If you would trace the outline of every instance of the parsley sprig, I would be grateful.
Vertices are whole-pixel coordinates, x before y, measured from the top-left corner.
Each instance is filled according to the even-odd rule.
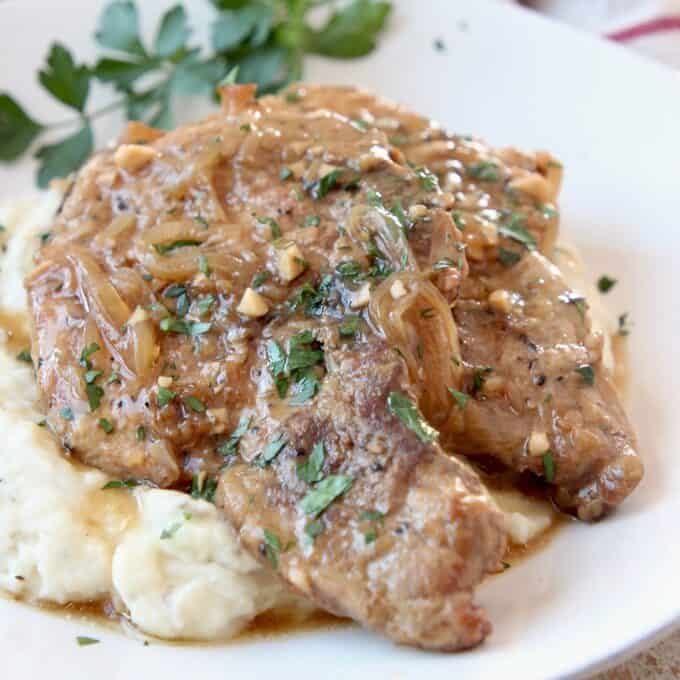
[[[114,111],[123,110],[128,119],[144,121],[155,127],[168,129],[174,125],[173,106],[177,95],[212,96],[216,86],[225,80],[257,83],[259,94],[273,92],[302,77],[304,56],[311,53],[342,59],[361,57],[371,52],[390,12],[390,3],[376,0],[354,0],[339,9],[331,8],[320,28],[308,22],[309,12],[326,3],[321,0],[211,0],[217,12],[210,28],[211,44],[206,54],[199,44],[192,43],[192,29],[187,11],[180,3],[163,13],[149,45],[141,38],[139,13],[135,0],[114,0],[102,11],[94,38],[103,52],[94,63],[79,62],[68,47],[58,42],[52,43],[38,76],[39,83],[47,93],[75,115],[64,121],[45,123],[30,115],[10,93],[0,91],[0,162],[12,162],[27,152],[38,139],[51,139],[37,148],[34,155],[40,161],[36,180],[44,188],[53,178],[65,176],[78,169],[92,153],[95,145],[93,121]],[[94,83],[110,86],[116,94],[110,102],[99,108],[89,106]]]

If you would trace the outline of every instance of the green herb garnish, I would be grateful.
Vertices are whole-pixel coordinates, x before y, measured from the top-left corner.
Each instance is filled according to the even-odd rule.
[[[146,429],[144,425],[139,425],[136,429],[135,433],[135,437],[138,442],[144,441],[146,437]]]
[[[112,424],[109,420],[104,418],[100,418],[98,422],[99,427],[107,434],[112,433],[114,428]]]
[[[161,255],[165,255],[177,249],[188,247],[200,246],[202,242],[195,239],[179,239],[167,244],[153,244],[153,248]]]
[[[193,395],[190,395],[183,398],[183,402],[192,410],[197,413],[205,413],[206,408],[203,402]]]
[[[324,525],[322,519],[318,519],[310,522],[305,526],[304,531],[305,533],[312,541],[324,531]]]
[[[86,392],[88,400],[90,411],[93,412],[100,406],[102,396],[104,395],[104,390],[97,385],[91,383],[86,385]]]
[[[335,500],[349,490],[353,483],[353,478],[346,475],[335,475],[327,477],[318,483],[313,490],[309,491],[299,504],[305,514],[316,517],[320,514]]]
[[[555,462],[552,454],[549,450],[542,457],[544,469],[544,476],[547,482],[551,484],[554,480],[555,474]]]
[[[29,350],[24,349],[18,353],[16,357],[17,359],[18,360],[32,365],[32,358]]]
[[[195,499],[202,499],[213,503],[218,484],[218,480],[214,477],[208,476],[202,473],[192,475],[191,496]]]
[[[499,247],[499,260],[505,267],[510,267],[514,265],[521,260],[521,255],[512,251],[506,249],[502,247]]]
[[[77,636],[76,639],[78,646],[89,646],[99,644],[101,640],[85,636]]]
[[[594,385],[595,381],[595,374],[592,366],[587,364],[579,366],[574,370],[581,375],[584,383],[590,386]]]
[[[470,396],[453,388],[448,387],[448,390],[454,398],[458,406],[462,411],[466,406],[470,398]]]
[[[498,230],[500,235],[513,240],[522,244],[530,251],[535,250],[537,245],[535,238],[525,227],[524,216],[514,212],[506,222],[499,226]]]
[[[226,457],[230,456],[235,454],[241,439],[245,434],[250,426],[251,420],[252,420],[250,416],[242,416],[236,428],[225,442],[222,443],[217,449],[218,453]]]
[[[435,440],[439,434],[425,419],[418,408],[411,399],[402,393],[398,392],[391,392],[388,397],[387,403],[390,412],[401,420],[408,428],[412,430],[423,443],[429,443]]]
[[[102,490],[115,489],[131,489],[136,487],[140,485],[140,482],[134,479],[128,479],[126,480],[112,480],[106,483],[102,488]]]
[[[263,529],[264,543],[264,552],[273,569],[278,569],[278,558],[282,548],[281,542],[277,535],[266,529]]]
[[[159,386],[157,394],[157,402],[159,407],[162,408],[172,401],[177,396],[175,392],[165,387]]]
[[[310,195],[315,200],[319,200],[326,196],[336,185],[339,177],[342,173],[342,169],[334,169],[314,182],[308,185],[306,188]]]
[[[255,464],[259,467],[266,467],[273,462],[288,442],[284,433],[280,433],[277,437],[268,443],[265,447],[261,455],[256,459]]]
[[[478,163],[474,164],[467,168],[467,172],[469,176],[480,181],[493,182],[499,181],[500,177],[498,173],[498,167],[495,162],[487,161],[483,161]]]
[[[617,284],[617,279],[612,278],[606,275],[604,275],[599,278],[597,283],[598,289],[603,294],[608,292]]]
[[[89,358],[91,355],[97,352],[101,349],[99,345],[93,342],[84,348],[81,352],[79,360],[80,365],[89,369],[93,368]]]
[[[146,44],[141,37],[137,5],[131,0],[116,0],[106,6],[100,16],[95,39],[103,52],[91,63],[78,63],[65,45],[54,43],[39,74],[40,85],[61,105],[72,111],[74,117],[67,122],[44,123],[34,120],[9,93],[0,93],[0,162],[14,161],[23,155],[38,138],[65,127],[69,131],[54,143],[40,147],[35,154],[40,161],[36,181],[45,188],[51,179],[65,176],[77,170],[90,155],[95,146],[92,121],[117,109],[123,110],[130,120],[141,120],[153,126],[168,129],[174,126],[173,112],[175,97],[189,95],[210,97],[217,86],[249,82],[257,83],[259,93],[273,92],[302,76],[305,53],[314,53],[343,59],[364,56],[375,48],[377,37],[384,27],[390,8],[390,3],[371,0],[354,0],[338,8],[330,6],[320,11],[314,2],[272,4],[255,0],[214,0],[216,15],[210,27],[210,49],[204,53],[199,42],[191,39],[194,34],[186,8],[178,4],[167,10],[161,17],[152,42]],[[89,99],[97,80],[117,93],[97,109]],[[286,97],[292,101],[296,94],[291,92]],[[309,15],[314,11],[314,23]]]
[[[296,470],[298,478],[307,483],[310,484],[320,481],[323,476],[322,470],[325,456],[324,446],[323,442],[319,442],[314,445],[311,455],[305,462],[297,465]]]

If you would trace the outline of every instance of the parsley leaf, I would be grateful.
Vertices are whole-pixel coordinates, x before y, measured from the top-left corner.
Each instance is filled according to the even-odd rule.
[[[544,469],[544,473],[545,479],[548,483],[552,483],[554,481],[555,473],[555,462],[552,453],[549,451],[544,454],[542,458]]]
[[[163,15],[155,42],[154,50],[156,55],[160,57],[170,57],[176,54],[185,44],[188,39],[191,32],[188,25],[188,19],[185,8],[180,5],[176,5]]]
[[[402,393],[398,392],[391,392],[388,397],[387,403],[390,412],[401,420],[408,428],[412,430],[423,443],[429,443],[438,438],[439,434],[425,419],[418,408],[411,399]]]
[[[134,479],[128,479],[126,480],[112,480],[106,483],[102,488],[102,490],[117,489],[131,489],[136,487],[140,485],[140,482]]]
[[[25,152],[34,140],[43,130],[44,126],[32,119],[12,97],[5,93],[0,93],[0,161],[6,162],[15,160]]]
[[[197,413],[201,413],[205,412],[206,408],[203,402],[196,397],[192,395],[187,395],[183,400],[186,405],[192,410]]]
[[[36,158],[41,161],[38,170],[37,181],[39,188],[46,188],[51,180],[58,177],[65,177],[79,169],[92,153],[94,143],[93,132],[89,122],[86,122],[78,132],[55,144],[42,146],[36,151]]]
[[[106,7],[100,18],[98,30],[95,37],[98,43],[104,47],[141,57],[145,57],[146,53],[139,36],[139,21],[136,5],[130,0],[117,0]]]
[[[331,503],[350,489],[353,483],[353,478],[346,475],[333,475],[325,478],[316,485],[313,490],[309,491],[300,503],[300,507],[306,515],[315,517],[322,513]]]
[[[39,73],[39,80],[43,87],[57,99],[69,107],[82,113],[89,93],[90,77],[90,70],[84,65],[77,66],[69,50],[58,42],[51,46],[47,59],[47,65]]]
[[[265,528],[263,529],[264,543],[264,552],[268,559],[273,569],[277,569],[278,565],[278,556],[282,549],[281,542],[277,535]]]
[[[313,33],[310,38],[310,47],[312,51],[325,56],[340,58],[354,58],[363,56],[371,52],[375,48],[377,36],[383,28],[391,9],[389,2],[373,2],[369,0],[354,0],[345,7],[335,12],[321,29]]]
[[[76,639],[78,646],[89,646],[99,644],[101,640],[85,636],[77,636]]]
[[[523,244],[527,249],[531,251],[536,249],[537,244],[533,235],[526,229],[523,216],[514,212],[510,217],[507,222],[499,226],[498,230],[500,235]]]
[[[612,278],[606,275],[604,275],[599,278],[597,283],[598,289],[602,294],[609,292],[617,283],[617,279]]]
[[[193,239],[180,239],[168,244],[153,244],[153,248],[161,255],[165,255],[174,250],[179,248],[195,246],[199,246],[203,243],[199,240]]]
[[[277,437],[268,443],[265,447],[262,453],[254,463],[259,467],[265,467],[271,463],[279,454],[288,442],[284,433],[280,433]]]
[[[296,470],[298,478],[309,484],[320,481],[323,476],[322,470],[325,456],[324,446],[323,442],[317,442],[314,446],[311,454],[307,460],[303,463],[298,464]]]
[[[165,387],[159,386],[157,394],[157,402],[159,407],[161,408],[165,406],[173,400],[177,396],[175,392]]]
[[[595,382],[595,374],[592,366],[587,364],[579,366],[575,369],[581,376],[583,378],[583,382],[589,386],[593,386]]]
[[[472,165],[467,168],[467,172],[469,176],[480,181],[493,182],[499,181],[498,167],[495,162],[487,161],[483,161]]]
[[[230,456],[235,454],[241,439],[245,434],[250,426],[251,420],[252,420],[250,416],[243,416],[240,420],[238,426],[232,433],[228,439],[217,448],[217,452],[225,457]]]
[[[458,406],[462,411],[466,406],[470,398],[470,396],[453,388],[447,388],[454,398]]]

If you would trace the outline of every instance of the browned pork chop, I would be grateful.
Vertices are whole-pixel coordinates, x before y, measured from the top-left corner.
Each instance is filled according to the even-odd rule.
[[[462,410],[441,427],[447,449],[470,456],[491,455],[517,471],[531,470],[555,486],[555,501],[563,508],[586,520],[596,519],[619,504],[634,490],[644,473],[635,438],[602,360],[602,336],[592,330],[586,301],[566,284],[559,271],[550,262],[557,234],[556,202],[562,168],[548,153],[526,154],[513,150],[496,151],[477,140],[448,134],[431,121],[372,94],[357,89],[297,86],[291,88],[296,105],[303,109],[329,108],[355,120],[380,127],[411,163],[426,166],[437,174],[444,190],[449,193],[452,216],[463,233],[470,270],[453,311],[460,338],[464,373],[464,395],[457,395]]]
[[[462,388],[458,340],[449,310],[467,270],[458,231],[448,213],[450,202],[429,173],[403,165],[381,131],[327,111],[302,111],[275,97],[255,103],[251,87],[228,88],[222,114],[164,135],[133,124],[123,144],[92,159],[75,180],[28,284],[34,324],[33,354],[51,428],[75,456],[120,477],[144,478],[161,486],[192,487],[192,494],[219,502],[249,551],[273,566],[287,583],[323,608],[353,618],[404,643],[447,651],[472,646],[486,636],[490,626],[472,598],[475,585],[498,565],[506,546],[502,518],[467,465],[442,453],[435,432],[417,409],[418,400],[433,423],[447,422],[453,410],[446,387]],[[432,370],[438,372],[439,390],[428,389]]]

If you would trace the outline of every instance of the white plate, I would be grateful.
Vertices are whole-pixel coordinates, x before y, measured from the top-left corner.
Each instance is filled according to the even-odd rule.
[[[343,677],[388,678],[572,677],[610,663],[669,629],[680,617],[680,545],[677,528],[680,515],[680,467],[675,460],[680,443],[680,419],[676,413],[676,392],[680,386],[675,340],[680,332],[677,265],[674,254],[680,249],[680,89],[677,75],[632,56],[618,48],[512,8],[478,0],[401,1],[389,35],[375,55],[359,62],[310,62],[308,79],[366,85],[440,119],[451,129],[482,134],[494,143],[552,149],[566,164],[566,183],[562,199],[563,227],[584,250],[594,276],[606,272],[621,279],[608,301],[617,310],[630,312],[635,325],[629,344],[633,356],[632,413],[648,469],[642,486],[620,512],[596,526],[570,525],[539,555],[484,585],[479,594],[494,624],[494,632],[482,647],[461,655],[439,655],[401,648],[359,629],[300,634],[278,639],[213,646],[144,646],[118,633],[44,614],[14,603],[0,602],[0,657],[3,677],[20,680],[42,676],[71,679],[161,677],[165,680],[226,677],[327,678]],[[57,37],[85,57],[92,56],[91,32],[101,4],[92,0],[22,1],[0,5],[0,89],[7,89],[48,120],[64,115],[39,92],[33,78],[49,42]],[[31,163],[0,170],[0,199],[31,191]],[[165,2],[144,0],[144,16],[149,26]],[[77,648],[75,635],[100,636],[102,645]],[[189,2],[192,16],[210,16],[208,2]],[[431,43],[440,36],[448,47],[446,53],[435,52]],[[119,121],[112,120],[103,133],[112,135]]]

